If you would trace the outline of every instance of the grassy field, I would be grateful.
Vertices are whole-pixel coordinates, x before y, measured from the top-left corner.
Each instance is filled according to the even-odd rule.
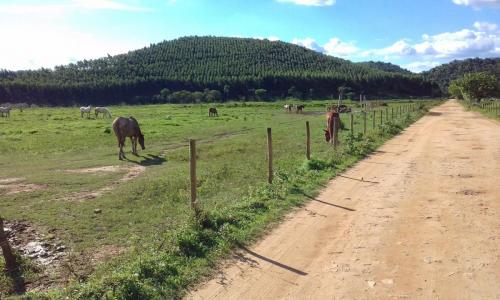
[[[43,238],[52,239],[56,237],[67,249],[62,263],[49,272],[43,268],[25,268],[32,286],[42,288],[67,285],[66,289],[59,289],[44,295],[55,298],[65,297],[86,299],[117,298],[153,298],[178,297],[185,289],[210,272],[217,261],[237,245],[249,243],[265,231],[285,213],[313,196],[326,181],[349,166],[422,115],[428,107],[438,103],[429,101],[393,101],[377,110],[376,127],[372,128],[372,113],[368,114],[367,123],[368,133],[364,136],[357,136],[363,129],[362,114],[355,113],[355,135],[350,135],[348,114],[342,114],[342,120],[347,128],[341,132],[342,147],[336,152],[324,141],[325,107],[335,101],[309,101],[303,114],[287,113],[282,110],[283,102],[267,103],[230,103],[217,105],[219,118],[208,118],[208,105],[158,105],[109,107],[114,116],[133,116],[138,119],[146,139],[146,148],[137,158],[131,154],[129,140],[126,146],[127,161],[120,161],[110,119],[81,119],[78,108],[42,108],[13,111],[10,118],[0,118],[0,214],[8,221],[21,220],[34,228]],[[203,213],[195,221],[189,205],[189,158],[188,139],[196,139],[198,155],[198,197]],[[273,128],[275,183],[267,185],[266,127]],[[312,161],[305,160],[305,120],[311,123]],[[0,298],[12,292],[9,278],[0,276]],[[398,114],[401,107],[418,109],[407,113]],[[381,125],[379,110],[389,111],[389,119],[385,114]],[[87,170],[95,167],[108,167],[103,170]],[[51,284],[36,284],[43,281]]]
[[[463,105],[467,108],[480,113],[490,118],[500,120],[500,102],[497,98],[496,100],[489,100],[491,101],[485,100],[481,101],[481,103],[470,106],[467,102],[463,101],[461,101],[462,105]]]

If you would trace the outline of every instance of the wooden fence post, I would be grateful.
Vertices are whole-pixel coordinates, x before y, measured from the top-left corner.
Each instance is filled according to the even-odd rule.
[[[383,123],[383,111],[381,108],[380,113],[380,125],[384,124]]]
[[[367,114],[365,110],[363,113],[363,134],[366,135],[367,127]]]
[[[272,141],[272,133],[271,128],[267,128],[267,136],[268,156],[268,183],[271,184],[272,184],[273,178],[273,160]]]
[[[190,150],[190,170],[191,192],[191,207],[193,211],[197,212],[197,188],[196,167],[196,140],[192,139],[189,140]]]
[[[5,263],[6,270],[9,272],[13,272],[18,268],[16,260],[9,243],[7,239],[7,237],[4,231],[3,219],[4,218],[0,217],[0,246],[2,250]]]
[[[387,112],[385,112],[386,114],[386,121],[389,121],[389,116],[388,109],[387,107],[385,111]]]
[[[352,135],[354,135],[354,116],[352,112],[350,115],[350,130]]]
[[[391,119],[394,120],[394,109],[392,106],[391,111]]]
[[[374,109],[373,113],[372,124],[372,128],[374,131],[376,124],[375,126],[376,122],[376,112]]]
[[[333,135],[332,139],[334,148],[335,151],[338,145],[338,133],[337,122],[333,122]],[[340,125],[340,113],[339,116],[339,122],[338,122]]]
[[[307,160],[310,160],[310,156],[311,152],[310,147],[310,128],[309,121],[306,121],[306,156]]]

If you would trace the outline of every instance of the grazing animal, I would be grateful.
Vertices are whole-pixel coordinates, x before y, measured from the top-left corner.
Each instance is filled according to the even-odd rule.
[[[210,107],[209,110],[209,117],[213,117],[217,116],[218,118],[218,113],[216,108],[214,107]]]
[[[293,105],[287,104],[285,104],[284,107],[285,111],[290,112],[292,111]]]
[[[0,107],[0,113],[2,117],[10,117],[10,113],[11,107]]]
[[[342,104],[343,105],[337,106],[339,105],[333,105],[329,107],[327,107],[327,111],[335,110],[340,113],[347,113],[351,112],[351,108],[347,106]]]
[[[332,109],[327,112],[326,116],[327,120],[327,129],[324,130],[325,134],[325,138],[327,142],[333,143],[334,141],[333,142],[334,133],[337,135],[341,125],[340,122],[340,117],[339,113],[336,109]]]
[[[98,114],[101,113],[103,114],[103,118],[107,116],[110,118],[112,117],[112,116],[109,110],[105,107],[95,107],[95,113],[96,119],[98,118]]]
[[[87,114],[87,118],[90,119],[90,115],[92,107],[91,106],[90,104],[88,107],[80,107],[81,116],[83,119],[84,114]]]
[[[123,149],[125,142],[126,137],[130,138],[132,145],[132,152],[134,155],[138,155],[137,150],[137,140],[141,146],[142,150],[146,149],[145,148],[144,143],[144,136],[141,131],[139,125],[137,121],[134,117],[130,116],[129,118],[121,117],[117,117],[113,122],[113,129],[117,138],[118,142],[119,149],[119,159],[121,160],[125,158]]]
[[[297,105],[296,107],[295,105],[296,113],[301,113],[305,107],[305,105]]]

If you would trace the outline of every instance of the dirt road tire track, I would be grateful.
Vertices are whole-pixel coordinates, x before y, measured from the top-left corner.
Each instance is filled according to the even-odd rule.
[[[289,215],[286,220],[271,233],[249,249],[239,251],[216,276],[187,295],[187,299],[390,299],[395,298],[416,299],[500,299],[500,220],[498,213],[500,202],[500,124],[472,112],[466,112],[456,101],[448,101],[414,124],[400,135],[389,141],[370,157],[362,161],[344,174],[331,181],[322,193],[303,208]]]

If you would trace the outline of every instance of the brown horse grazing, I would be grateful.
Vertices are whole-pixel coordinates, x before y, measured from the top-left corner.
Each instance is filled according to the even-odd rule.
[[[329,142],[333,143],[334,141],[333,142],[334,133],[337,135],[340,128],[340,116],[337,110],[335,109],[331,109],[333,110],[328,111],[326,115],[327,121],[327,128],[328,129],[324,130],[325,134],[325,138],[327,142]]]
[[[141,131],[138,123],[136,119],[132,117],[127,118],[121,117],[117,117],[113,122],[113,129],[118,141],[118,145],[120,149],[119,154],[119,159],[121,160],[125,158],[123,149],[125,142],[126,137],[130,138],[132,145],[132,152],[134,155],[138,155],[137,150],[137,139],[143,151],[145,149],[144,142],[144,136]]]
[[[209,117],[213,117],[217,116],[218,118],[218,113],[216,108],[215,107],[211,107],[210,109],[209,107]]]

